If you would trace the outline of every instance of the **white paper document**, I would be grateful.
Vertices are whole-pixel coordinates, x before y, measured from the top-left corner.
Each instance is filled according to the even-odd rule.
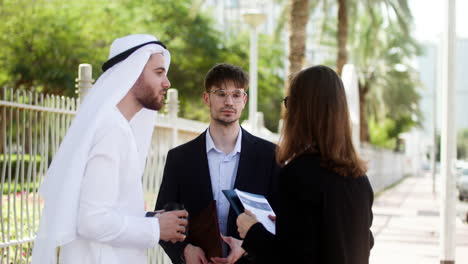
[[[267,200],[264,196],[260,195],[253,194],[235,189],[235,191],[244,208],[252,212],[256,217],[258,221],[264,225],[264,226],[270,233],[275,234],[276,230],[275,222],[274,222],[267,216],[270,215],[276,216],[270,205]]]

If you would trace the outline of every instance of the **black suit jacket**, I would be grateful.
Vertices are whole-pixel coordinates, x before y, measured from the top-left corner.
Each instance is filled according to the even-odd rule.
[[[195,215],[201,210],[205,208],[213,198],[211,181],[206,150],[206,132],[189,142],[170,150],[167,156],[163,177],[156,204],[156,210],[162,209],[167,202],[175,202],[183,204],[189,215]],[[263,195],[267,198],[274,209],[276,208],[279,168],[275,160],[275,150],[276,146],[272,143],[254,136],[242,129],[241,151],[234,188],[249,192]],[[160,244],[174,263],[182,263],[182,257],[186,242],[173,244],[169,242],[160,241]],[[236,223],[237,216],[231,207],[229,213],[227,227],[228,236],[239,238]],[[237,263],[248,263],[247,259],[243,258]]]
[[[276,263],[331,264],[368,264],[370,251],[373,245],[373,237],[370,229],[373,217],[372,211],[373,193],[371,186],[366,176],[356,178],[344,177],[320,166],[320,156],[316,154],[307,154],[296,158],[285,166],[281,173],[280,180],[279,210],[277,214],[276,229],[276,236],[272,235],[260,224],[253,225],[247,234],[242,246],[248,253],[255,256],[258,263],[265,263],[272,264]]]

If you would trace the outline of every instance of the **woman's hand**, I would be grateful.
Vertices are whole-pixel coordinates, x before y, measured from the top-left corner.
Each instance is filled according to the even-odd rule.
[[[240,235],[241,238],[244,239],[248,231],[251,227],[253,225],[258,222],[258,221],[253,213],[247,210],[245,210],[245,212],[238,216],[237,221],[238,231]]]

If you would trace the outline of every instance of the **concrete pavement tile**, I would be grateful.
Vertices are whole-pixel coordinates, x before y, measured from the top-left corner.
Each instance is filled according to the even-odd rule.
[[[378,264],[394,263],[401,264],[418,264],[439,263],[440,240],[440,197],[432,195],[432,183],[430,177],[409,177],[392,189],[388,190],[376,197],[373,208],[374,218],[372,229],[375,239],[375,245],[371,252],[370,264]],[[456,263],[468,264],[468,224],[462,220],[464,215],[468,210],[468,204],[457,202],[457,212],[459,216],[456,220]]]

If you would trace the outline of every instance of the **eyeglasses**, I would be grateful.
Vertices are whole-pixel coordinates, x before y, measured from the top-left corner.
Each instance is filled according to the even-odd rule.
[[[283,100],[283,102],[286,109],[288,105],[288,100],[289,96],[286,96]]]
[[[238,103],[242,102],[243,99],[246,94],[246,92],[240,89],[233,90],[229,92],[226,90],[219,89],[215,90],[212,90],[208,92],[213,93],[218,100],[223,101],[229,96],[231,97],[234,103]]]

